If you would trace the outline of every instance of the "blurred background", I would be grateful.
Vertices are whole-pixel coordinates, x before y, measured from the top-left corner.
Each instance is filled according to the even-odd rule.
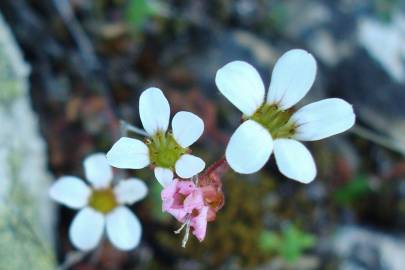
[[[0,270],[49,269],[101,270],[114,269],[288,269],[405,270],[405,25],[405,2],[401,0],[308,0],[304,1],[244,0],[192,1],[132,0],[0,0]],[[76,251],[68,240],[68,228],[76,211],[53,204],[48,197],[48,187],[60,175],[74,175],[83,177],[82,160],[88,153],[106,152],[121,135],[119,119],[141,126],[138,114],[138,97],[149,86],[159,86],[170,101],[172,113],[186,109],[203,117],[206,131],[192,150],[209,164],[222,156],[229,136],[240,122],[240,112],[219,94],[214,82],[215,71],[231,60],[245,60],[258,68],[265,83],[269,84],[272,67],[279,56],[291,48],[303,48],[312,53],[318,61],[318,73],[314,87],[300,104],[305,104],[327,97],[341,97],[354,105],[358,124],[349,132],[321,141],[307,144],[314,156],[318,169],[317,179],[307,186],[287,179],[278,172],[273,157],[261,172],[251,175],[240,175],[230,172],[223,179],[226,204],[213,223],[209,223],[206,239],[201,243],[192,237],[185,249],[181,248],[181,236],[172,233],[180,225],[172,217],[161,212],[160,187],[149,169],[121,172],[144,179],[150,190],[148,198],[132,207],[143,224],[142,245],[130,252],[118,252],[105,240],[96,251],[85,253]]]

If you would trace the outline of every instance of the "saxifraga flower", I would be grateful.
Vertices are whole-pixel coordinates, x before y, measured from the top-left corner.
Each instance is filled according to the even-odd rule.
[[[204,124],[201,118],[190,112],[182,111],[176,113],[172,120],[172,132],[167,132],[170,116],[170,106],[162,91],[157,88],[149,88],[141,94],[139,102],[139,110],[141,121],[145,129],[149,136],[145,142],[132,138],[124,137],[116,142],[107,154],[107,158],[110,164],[114,167],[125,169],[140,169],[152,164],[154,168],[154,174],[158,181],[164,186],[169,185],[174,176],[173,171],[180,177],[185,179],[190,178],[203,170],[205,166],[205,162],[200,158],[190,154],[189,146],[195,142],[202,134],[204,129]]]
[[[308,150],[300,141],[313,141],[322,139],[345,131],[353,126],[355,122],[355,116],[352,106],[342,99],[336,98],[329,98],[309,104],[294,112],[291,108],[304,97],[311,87],[315,79],[316,71],[316,61],[312,55],[302,49],[294,49],[285,53],[276,63],[272,73],[270,86],[266,98],[264,85],[260,76],[256,69],[248,63],[241,61],[235,61],[227,64],[217,71],[215,81],[220,92],[243,113],[244,122],[238,127],[231,137],[226,149],[226,158],[231,168],[239,173],[246,174],[258,172],[265,164],[274,150],[276,163],[281,173],[287,177],[303,183],[310,183],[315,177],[317,172],[315,163],[311,154]]]
[[[91,155],[84,160],[84,169],[85,175],[91,186],[88,186],[82,179],[72,176],[64,176],[59,178],[51,187],[49,191],[50,197],[54,200],[70,208],[76,209],[80,209],[79,213],[75,216],[69,230],[69,237],[74,246],[81,250],[90,250],[96,247],[100,241],[105,229],[109,239],[114,246],[121,250],[129,250],[135,248],[139,244],[142,233],[142,228],[138,218],[123,204],[132,204],[144,198],[148,192],[147,187],[141,180],[134,178],[123,180],[113,187],[111,187],[111,181],[113,177],[112,170],[108,164],[104,154],[99,153]]]

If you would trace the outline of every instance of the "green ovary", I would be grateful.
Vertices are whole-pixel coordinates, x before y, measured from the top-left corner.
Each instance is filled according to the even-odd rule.
[[[292,114],[292,110],[283,110],[279,109],[277,105],[273,104],[274,105],[264,104],[252,115],[249,119],[253,120],[259,123],[267,129],[270,133],[274,139],[279,138],[291,138],[295,134],[295,130],[296,126],[290,119]]]
[[[90,198],[89,202],[89,206],[90,206],[96,210],[104,214],[106,214],[110,212],[115,208],[118,206],[115,195],[112,189],[108,188],[106,189],[93,190],[93,192]]]
[[[149,156],[152,164],[156,166],[165,168],[174,169],[175,164],[180,157],[184,154],[189,150],[186,148],[182,148],[176,141],[171,133],[156,133],[147,143],[149,150]]]

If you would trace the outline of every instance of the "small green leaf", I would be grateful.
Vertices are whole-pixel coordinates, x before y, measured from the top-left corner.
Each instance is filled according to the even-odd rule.
[[[314,246],[316,242],[316,238],[312,235],[306,234],[304,235],[302,235],[302,237],[301,242],[303,247],[306,248],[310,248]]]
[[[147,19],[149,16],[153,15],[154,11],[150,4],[148,0],[129,0],[129,5],[127,11],[127,18],[128,22],[137,26],[141,26]]]
[[[269,252],[275,251],[280,244],[280,237],[275,233],[271,231],[266,230],[261,233],[259,241],[259,247],[262,251]]]
[[[300,257],[305,249],[310,248],[314,246],[316,242],[316,238],[311,234],[309,234],[292,225],[290,225],[285,228],[278,234],[274,232],[268,231],[263,231],[260,238],[259,245],[260,249],[265,252],[273,252],[281,256],[286,261],[290,263],[295,263]]]
[[[293,263],[300,257],[303,250],[312,247],[315,243],[315,237],[300,230],[296,226],[291,225],[284,229],[282,234],[283,236],[283,245],[281,248],[280,252],[284,259],[289,262]]]
[[[340,204],[345,205],[349,205],[368,194],[371,190],[369,186],[369,184],[365,176],[359,175],[361,176],[358,176],[354,179],[348,182],[337,190],[334,195],[335,200]]]

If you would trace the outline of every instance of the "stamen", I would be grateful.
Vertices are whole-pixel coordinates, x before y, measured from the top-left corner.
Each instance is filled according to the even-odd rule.
[[[185,227],[186,229],[186,231],[184,236],[182,240],[182,248],[185,248],[189,238],[190,229],[191,215],[187,215],[186,220],[178,230],[174,231],[175,234],[179,234]]]
[[[295,131],[295,123],[291,122],[290,119],[292,114],[292,110],[283,110],[274,105],[264,104],[249,118],[259,123],[269,131],[274,139],[279,138],[290,138],[294,135]]]
[[[94,209],[104,214],[111,212],[118,204],[116,199],[115,194],[111,188],[105,188],[107,189],[103,189],[93,190],[91,195],[89,199],[89,206],[90,206]]]
[[[182,248],[185,248],[188,241],[190,229],[189,221],[186,228],[186,232],[183,238],[182,243]]]
[[[180,146],[176,141],[172,133],[168,132],[166,133],[158,132],[148,141],[147,145],[149,149],[149,157],[152,164],[156,166],[165,168],[174,169],[176,161],[184,154],[189,150]]]
[[[182,225],[178,230],[174,231],[175,234],[179,234],[184,228],[187,224],[187,222],[183,223]]]

